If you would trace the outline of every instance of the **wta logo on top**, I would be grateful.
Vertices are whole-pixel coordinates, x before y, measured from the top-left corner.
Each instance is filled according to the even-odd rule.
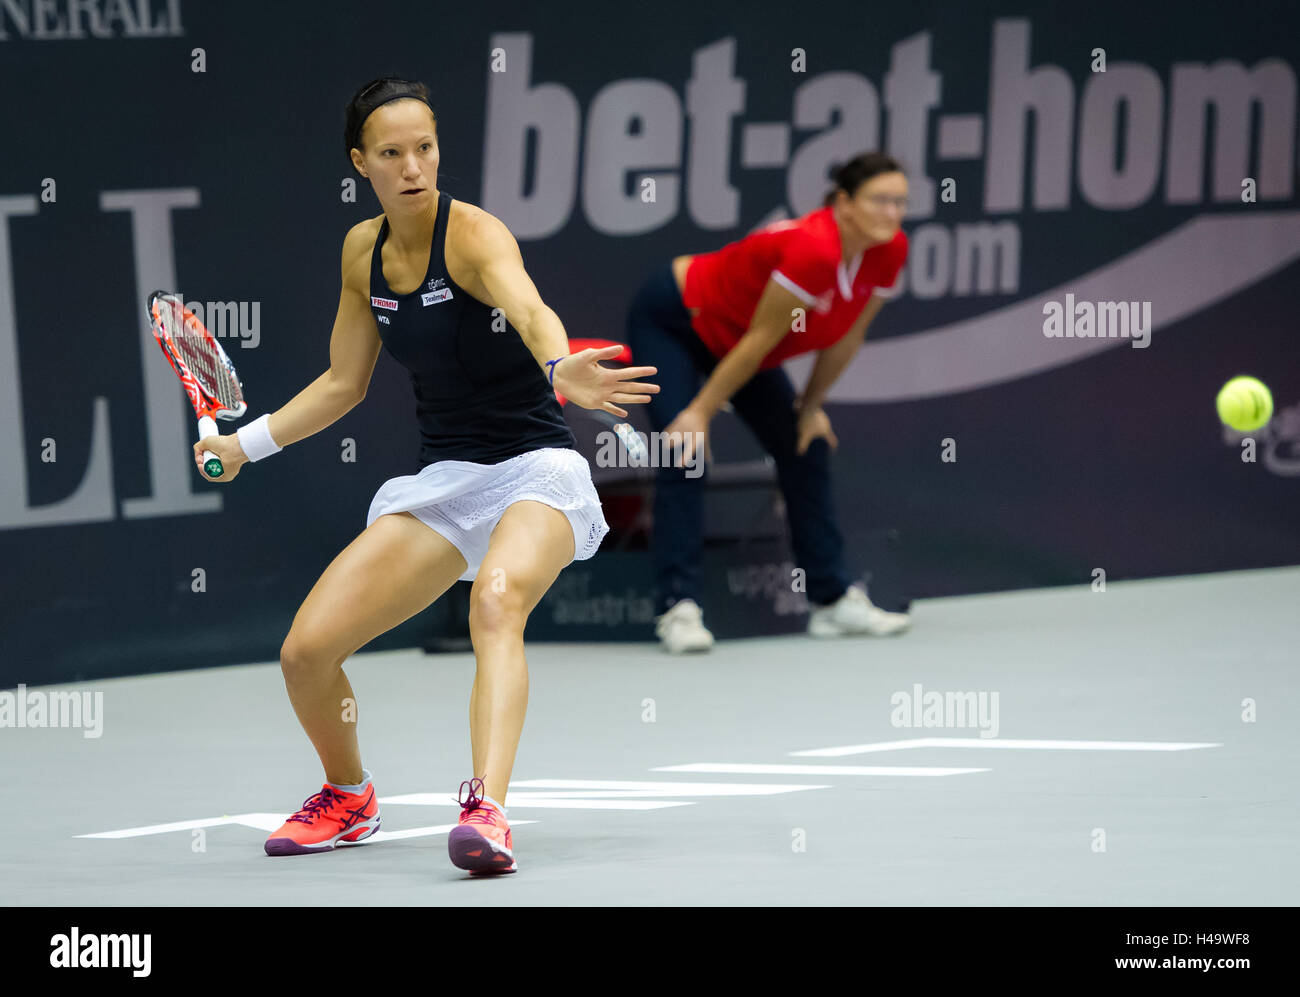
[[[795,48],[753,55],[744,62],[764,78],[759,93],[792,92],[788,121],[746,122],[750,85],[736,74],[737,41],[729,37],[694,50],[685,83],[642,78],[610,81],[596,92],[585,112],[565,83],[532,81],[533,35],[503,32],[490,36],[483,203],[522,239],[543,239],[564,229],[578,208],[596,233],[631,237],[664,227],[685,212],[701,230],[734,231],[742,222],[741,192],[747,172],[784,171],[785,203],[749,207],[744,217],[766,223],[819,208],[831,166],[868,148],[885,149],[908,167],[910,261],[900,278],[916,298],[1020,294],[1021,229],[1012,216],[1052,212],[1066,225],[1082,208],[1125,213],[1152,203],[1233,207],[1294,198],[1296,73],[1285,60],[1267,56],[1250,65],[1228,58],[1175,61],[1165,68],[1106,56],[1105,50],[1079,44],[1078,60],[1063,66],[1031,61],[1032,24],[1027,18],[997,18],[991,24],[987,99],[964,90],[951,96],[965,105],[959,113],[943,113],[944,74],[931,67],[932,31],[919,32],[894,44],[880,85],[840,66],[809,72],[817,53]],[[789,85],[768,80],[788,72]]]

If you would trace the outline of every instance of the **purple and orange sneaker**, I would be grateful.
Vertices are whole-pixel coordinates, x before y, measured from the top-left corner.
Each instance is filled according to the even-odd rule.
[[[461,784],[458,800],[462,808],[458,826],[450,832],[448,840],[449,857],[456,867],[470,871],[472,875],[516,872],[517,867],[512,848],[512,836],[505,814],[494,801],[485,798],[483,780],[474,778]],[[469,800],[460,799],[468,785]]]
[[[343,792],[328,784],[304,802],[303,807],[267,838],[265,845],[266,854],[274,856],[332,851],[337,844],[350,844],[366,839],[380,829],[380,815],[375,791],[372,782],[359,794]]]

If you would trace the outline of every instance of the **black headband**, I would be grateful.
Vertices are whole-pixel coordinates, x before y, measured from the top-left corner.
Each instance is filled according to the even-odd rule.
[[[398,93],[379,101],[357,119],[354,129],[346,136],[349,152],[359,144],[362,130],[365,122],[373,112],[383,105],[396,100],[405,99],[416,99],[425,104],[432,112],[432,108],[427,99],[418,93]],[[359,104],[369,92],[386,82],[381,80],[371,86],[356,99]]]
[[[425,103],[428,107],[428,101],[418,93],[411,93],[407,94],[397,94],[389,97],[375,104],[366,115],[367,117],[375,110],[387,103],[401,99],[415,99]]]

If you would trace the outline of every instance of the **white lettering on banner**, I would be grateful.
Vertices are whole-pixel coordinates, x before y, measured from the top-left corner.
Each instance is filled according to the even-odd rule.
[[[501,49],[512,71],[501,73],[488,72],[483,208],[500,217],[518,239],[541,238],[559,230],[569,218],[574,203],[579,111],[576,98],[562,84],[539,84],[530,88],[532,36],[528,34],[499,34],[491,37],[489,50]],[[523,193],[523,171],[529,130],[536,135],[535,164],[531,195]],[[513,175],[506,163],[518,164],[521,172]]]
[[[7,469],[0,477],[0,529],[94,522],[113,519],[115,514],[109,458],[108,421],[108,400],[101,396],[93,397],[90,416],[90,442],[87,468],[74,492],[61,500],[38,507],[29,504],[21,383],[19,375],[15,303],[9,217],[37,215],[38,207],[35,195],[0,197],[0,467]]]
[[[606,85],[594,96],[589,114],[583,166],[583,199],[587,217],[595,230],[607,235],[634,234],[668,222],[679,210],[680,180],[676,173],[656,171],[657,167],[673,166],[681,156],[682,131],[681,108],[674,90],[659,81],[632,80]],[[641,200],[641,179],[652,178],[657,192],[652,202]],[[629,193],[626,189],[627,175],[636,169],[638,181]],[[640,123],[639,133],[631,135],[628,128],[635,121]],[[593,141],[591,135],[600,135],[600,140]]]
[[[969,318],[896,337],[867,342],[830,391],[828,401],[846,403],[900,401],[936,397],[1000,384],[1077,362],[1093,354],[1125,344],[1124,338],[1077,338],[1053,338],[1040,335],[1045,306],[1070,294],[1080,301],[1157,301],[1161,307],[1143,320],[1142,340],[1150,343],[1152,334],[1226,299],[1300,259],[1300,211],[1208,212],[1133,250],[1069,281]],[[809,376],[813,357],[801,356],[790,359],[785,368],[797,384]]]
[[[935,219],[934,176],[944,176],[953,161],[981,161],[983,172],[962,183],[984,215],[1094,210],[1114,213],[1151,204],[1239,206],[1243,177],[1256,181],[1258,202],[1288,202],[1295,194],[1297,82],[1294,67],[1284,59],[1173,61],[1166,67],[1111,61],[1105,73],[1078,73],[1031,59],[1031,21],[1013,16],[991,21],[987,96],[975,106],[965,90],[948,93],[968,106],[944,112],[943,74],[931,65],[935,31],[921,31],[893,43],[880,88],[861,73],[841,68],[811,76],[792,87],[787,121],[748,121],[748,83],[737,74],[738,42],[728,36],[693,50],[687,80],[610,79],[596,89],[585,109],[565,82],[533,81],[533,34],[492,33],[489,45],[505,53],[511,72],[488,74],[484,141],[483,206],[503,220],[520,240],[545,238],[569,225],[581,194],[582,216],[597,233],[631,236],[665,227],[684,214],[706,232],[735,229],[744,214],[767,223],[820,205],[830,165],[868,148],[884,146],[904,161],[910,177],[912,253],[895,289],[924,300],[995,295],[1014,296],[1003,308],[949,325],[869,342],[832,389],[829,401],[886,401],[928,397],[997,384],[1068,363],[1131,339],[1139,318],[1144,337],[1249,286],[1300,257],[1300,212],[1279,210],[1214,211],[1193,218],[1114,259],[1026,297],[1021,287],[1021,260],[1048,247],[1024,245],[1018,218],[951,223]],[[110,461],[108,398],[74,399],[72,424],[90,439],[84,469],[72,494],[48,504],[30,505],[9,218],[38,215],[35,196],[0,196],[0,467],[0,530],[220,511],[219,491],[195,492],[191,458],[192,413],[143,322],[138,323],[151,492],[116,503]],[[178,0],[0,0],[0,41],[183,35]],[[138,302],[158,287],[177,287],[171,212],[200,206],[197,187],[102,192],[100,210],[130,212]],[[1060,337],[1022,334],[1041,328],[1044,305],[1069,293],[1082,302],[1159,301],[1155,314],[1129,314],[1130,336],[1080,337],[1077,322]],[[785,169],[785,205],[741,205],[742,170]],[[1269,469],[1289,474],[1296,461],[1288,444]],[[805,377],[809,358],[794,358],[787,369]],[[654,199],[642,200],[643,180],[653,180]],[[917,362],[921,356],[944,356],[945,363]]]
[[[49,0],[3,0],[0,4],[0,42],[16,39],[35,40],[76,40],[90,38],[150,38],[177,37],[185,34],[181,20],[180,0]]]
[[[29,505],[18,360],[12,262],[10,258],[8,215],[35,214],[35,198],[0,198],[0,462],[14,471],[0,476],[0,528],[65,525],[113,519],[115,513],[108,440],[109,410],[107,398],[94,398],[88,465],[74,494],[38,508]],[[141,359],[145,409],[144,440],[148,448],[151,495],[122,500],[123,519],[220,511],[223,502],[220,493],[195,494],[191,489],[193,411],[167,363],[160,361],[158,348],[147,323],[139,321],[138,351]],[[143,303],[154,288],[176,286],[171,210],[198,207],[200,194],[193,188],[101,192],[100,205],[102,211],[130,211],[136,280],[135,299]]]
[[[889,127],[881,134],[881,99],[875,86],[858,72],[834,71],[813,76],[793,89],[790,124],[797,131],[819,130],[791,151],[787,141],[763,143],[763,156],[742,153],[741,167],[786,167],[787,205],[765,216],[806,213],[821,203],[829,166],[867,148],[885,147],[909,167],[911,220],[924,221],[936,212],[930,161],[984,159],[983,207],[987,213],[1060,211],[1071,208],[1073,193],[1095,209],[1124,212],[1154,198],[1166,158],[1165,204],[1240,203],[1241,177],[1258,177],[1260,199],[1287,200],[1294,192],[1296,72],[1285,60],[1267,57],[1248,67],[1230,59],[1172,65],[1166,84],[1155,69],[1137,62],[1112,63],[1105,74],[1091,74],[1079,89],[1061,66],[1030,64],[1031,24],[1024,18],[998,18],[993,23],[986,117],[978,113],[940,114],[943,75],[930,65],[932,32],[920,32],[894,44],[883,84]],[[581,188],[584,215],[593,229],[606,234],[639,234],[668,225],[683,209],[701,230],[735,228],[742,211],[730,151],[777,129],[788,138],[790,125],[765,123],[741,126],[744,143],[733,142],[736,119],[746,111],[746,81],[735,76],[736,40],[729,37],[695,50],[682,101],[679,86],[645,79],[612,81],[596,92],[586,115],[572,91],[561,82],[531,82],[534,38],[530,33],[493,34],[489,46],[505,51],[513,72],[488,74],[483,207],[499,216],[521,240],[546,238],[569,224]],[[937,226],[935,267],[924,282],[926,297],[1005,294],[1019,291],[1020,231],[1013,222]],[[636,193],[644,179],[654,179],[659,196],[643,204]],[[935,114],[941,141],[933,157],[927,144]],[[529,131],[537,137],[530,165],[525,155]],[[683,135],[688,119],[693,140],[683,156]],[[1213,148],[1206,150],[1210,112],[1214,115]],[[531,192],[523,187],[531,166]]]
[[[552,621],[558,624],[583,624],[613,627],[652,622],[654,617],[654,601],[652,592],[627,588],[620,594],[605,588],[594,594],[590,591],[591,576],[583,573],[562,573],[543,598],[542,606],[550,611]]]
[[[732,595],[738,595],[748,600],[770,602],[769,612],[777,616],[808,614],[810,607],[804,592],[795,590],[792,585],[794,563],[789,560],[780,563],[772,562],[727,567],[728,592]]]
[[[122,518],[135,519],[221,511],[223,499],[220,493],[209,490],[200,495],[193,492],[192,444],[195,431],[193,407],[176,388],[176,376],[166,363],[158,363],[160,352],[148,324],[140,321],[137,339],[143,371],[146,416],[144,437],[148,445],[151,494],[122,500]],[[196,187],[129,191],[107,191],[100,194],[100,208],[104,212],[125,211],[130,213],[136,277],[135,300],[143,304],[153,289],[177,287],[172,220],[172,210],[199,208],[200,196]]]

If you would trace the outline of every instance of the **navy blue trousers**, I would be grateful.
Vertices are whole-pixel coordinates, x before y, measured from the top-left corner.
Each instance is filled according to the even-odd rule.
[[[829,444],[822,436],[812,441],[803,455],[796,455],[796,393],[786,373],[780,367],[759,371],[730,398],[731,405],[775,462],[797,566],[806,572],[806,595],[810,602],[823,605],[836,601],[852,583],[843,565],[843,540],[836,524],[832,500]],[[652,365],[659,371],[651,380],[661,386],[647,406],[653,430],[662,432],[694,398],[718,361],[696,335],[668,264],[655,269],[632,300],[628,318],[628,340],[635,365]],[[699,603],[699,571],[703,542],[703,514],[707,472],[692,479],[681,466],[656,468],[653,539],[653,560],[656,583],[656,613],[662,613],[676,601],[690,597]]]

